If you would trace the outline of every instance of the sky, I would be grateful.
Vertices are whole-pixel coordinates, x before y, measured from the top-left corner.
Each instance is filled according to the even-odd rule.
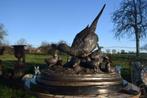
[[[129,38],[119,40],[115,38],[114,39],[113,24],[111,18],[112,14],[115,10],[119,8],[121,0],[0,0],[0,23],[4,24],[8,35],[5,40],[7,40],[8,41],[10,45],[15,45],[17,41],[21,39],[25,39],[28,43],[33,45],[34,46],[38,46],[43,42],[58,42],[62,40],[66,41],[70,46],[76,34],[78,33],[94,20],[94,19],[101,9],[104,4],[106,4],[106,6],[102,15],[100,18],[98,23],[96,32],[99,38],[99,45],[104,47],[107,48],[114,48],[115,46],[120,47],[135,47],[135,41],[132,37],[132,39],[127,39]],[[145,39],[141,41],[141,45],[145,44],[146,39]]]

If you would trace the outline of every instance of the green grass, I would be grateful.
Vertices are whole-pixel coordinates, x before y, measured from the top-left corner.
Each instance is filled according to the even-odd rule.
[[[48,55],[34,54],[26,54],[26,62],[29,63],[41,64],[44,63],[44,59],[50,56]],[[16,61],[17,60],[14,55],[6,54],[1,56],[0,57],[0,58],[3,62],[8,61]]]
[[[26,57],[26,61],[27,63],[38,64],[44,64],[44,62],[45,64],[44,59],[49,57],[49,55],[35,54],[27,54]]]
[[[114,55],[110,55],[110,59],[112,60],[112,64],[113,66],[118,65],[120,65],[124,68],[130,68],[131,62],[136,60],[135,54],[112,54]],[[44,59],[50,57],[49,55],[39,54],[26,54],[26,65],[28,66],[41,65],[39,66],[44,65],[46,65],[46,62],[45,64]],[[7,68],[13,68],[16,63],[17,59],[13,56],[15,55],[5,54],[1,56],[0,57],[0,58],[3,62],[4,67]],[[141,54],[140,61],[141,59],[141,63],[143,61],[147,61],[147,54]],[[60,55],[64,63],[65,62],[66,62],[68,57],[65,55]]]
[[[26,58],[25,56],[26,60],[26,64],[28,67],[37,66],[45,65],[44,59],[49,57],[49,55],[34,54],[26,54]],[[5,55],[0,56],[1,61],[2,59],[2,64],[5,70],[6,69],[13,69],[17,62],[17,60],[14,55],[7,54],[3,54]]]
[[[40,54],[26,54],[26,58],[25,56],[26,60],[26,63],[29,64],[45,64],[44,59],[50,57],[50,55]],[[5,66],[6,65],[13,65],[8,63],[9,64],[5,64],[6,63],[9,61],[13,61],[13,62],[18,60],[13,56],[15,55],[5,54],[3,55],[1,55],[0,58],[4,63]],[[61,59],[62,58],[64,62],[68,59],[66,58],[68,57],[61,55]]]
[[[24,91],[16,89],[13,89],[11,88],[0,84],[0,98],[37,98],[29,94]]]

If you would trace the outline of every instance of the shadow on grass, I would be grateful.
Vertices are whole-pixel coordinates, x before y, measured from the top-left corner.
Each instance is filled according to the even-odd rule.
[[[37,98],[33,96],[27,93],[29,92],[25,91],[24,86],[23,88],[23,83],[19,80],[12,79],[8,79],[1,76],[0,77],[0,98]]]

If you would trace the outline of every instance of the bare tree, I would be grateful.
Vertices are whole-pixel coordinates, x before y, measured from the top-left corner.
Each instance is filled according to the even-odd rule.
[[[0,24],[0,44],[2,44],[2,41],[7,34],[3,24]]]
[[[116,49],[112,49],[112,54],[116,54],[117,50],[116,52]]]
[[[19,39],[16,43],[18,45],[27,45],[28,44],[26,40],[23,38]]]
[[[39,46],[39,50],[40,49],[42,53],[47,54],[51,51],[49,51],[51,47],[51,46],[49,42],[44,41],[40,43],[42,44]]]
[[[120,8],[113,13],[112,20],[114,24],[115,28],[114,27],[115,33],[115,37],[118,38],[124,37],[126,34],[130,39],[133,36],[135,38],[136,42],[136,56],[139,57],[140,50],[139,52],[140,44],[140,39],[146,37],[147,31],[147,16],[146,18],[147,14],[147,0],[122,0],[120,7]]]
[[[42,41],[40,46],[49,46],[50,44],[50,43],[46,41]]]
[[[121,52],[121,54],[125,54],[126,53],[125,50],[122,49]]]
[[[110,54],[110,49],[106,49],[106,53],[109,54]]]

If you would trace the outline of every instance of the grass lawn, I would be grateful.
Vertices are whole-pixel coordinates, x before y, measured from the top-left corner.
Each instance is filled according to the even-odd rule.
[[[129,64],[130,62],[135,60],[135,54],[112,54],[114,55],[110,55],[113,65],[114,66],[118,64],[120,64],[124,66],[122,67],[128,68],[129,66]],[[35,64],[40,65],[45,64],[44,59],[50,57],[49,55],[41,54],[26,54],[26,63],[29,64]],[[13,56],[15,55],[5,54],[3,55],[1,55],[0,58],[3,62],[4,64],[2,65],[11,66],[14,64],[11,62],[15,62],[17,59]],[[147,60],[147,54],[141,54],[141,59],[142,61],[145,60],[143,61]],[[68,59],[66,58],[68,57],[61,55],[61,59],[62,58],[64,62]]]
[[[36,65],[34,64],[39,65],[45,64],[44,59],[50,57],[50,55],[40,54],[26,54],[26,63],[28,66],[31,65]],[[15,61],[17,61],[17,59],[13,56],[15,55],[5,54],[3,55],[1,55],[0,58],[3,62],[3,65],[7,65],[5,66],[9,67],[13,66]],[[61,58],[62,58],[64,62],[68,59],[67,58],[66,56],[61,56]]]
[[[11,88],[7,86],[0,84],[0,98],[37,98],[29,94],[22,90],[18,89]]]
[[[44,64],[44,59],[50,56],[46,55],[38,54],[26,54],[26,63],[35,64]],[[4,62],[4,65],[10,66],[8,65],[12,65],[14,64],[10,64],[7,62],[12,61],[17,61],[17,60],[14,55],[6,54],[5,54],[1,56],[0,55],[0,59]]]

